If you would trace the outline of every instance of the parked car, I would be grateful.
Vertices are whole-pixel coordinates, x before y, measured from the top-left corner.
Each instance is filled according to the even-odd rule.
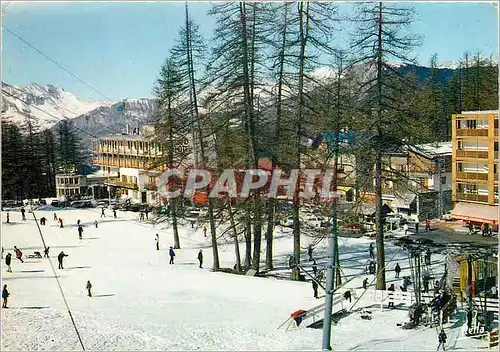
[[[50,205],[54,207],[59,207],[61,206],[59,201],[57,200],[52,200]]]
[[[280,220],[280,225],[286,227],[292,227],[294,222],[293,220],[293,216],[289,216],[289,217],[284,218]]]
[[[73,208],[82,208],[86,207],[84,205],[84,201],[74,201],[70,203],[70,206]]]

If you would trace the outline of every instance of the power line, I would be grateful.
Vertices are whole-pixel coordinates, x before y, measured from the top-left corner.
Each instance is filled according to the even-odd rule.
[[[49,255],[48,259],[58,285],[61,294],[69,315],[72,323],[83,351],[85,351],[85,348],[78,329],[75,322],[68,303],[61,285],[57,274],[54,266],[50,257]],[[34,211],[33,210],[32,214],[38,229],[43,244],[45,251],[48,247],[46,245],[43,235]]]
[[[85,81],[74,74],[57,61],[49,56],[32,44],[14,32],[9,29],[5,26],[2,26],[2,28],[37,52],[52,62],[71,76],[100,95],[104,97],[108,100],[112,101],[114,100],[110,98],[106,95],[89,84],[85,82]]]

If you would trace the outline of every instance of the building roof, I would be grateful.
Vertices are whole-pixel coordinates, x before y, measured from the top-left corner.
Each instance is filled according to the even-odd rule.
[[[147,140],[144,136],[140,135],[132,134],[108,134],[110,135],[105,135],[98,138],[98,139],[105,140],[117,140],[136,141]]]
[[[463,220],[470,221],[482,222],[492,224],[499,224],[499,219],[498,206],[492,206],[484,204],[467,203],[463,202],[457,202],[455,207],[451,213],[451,215],[455,217]]]
[[[498,114],[499,112],[499,110],[485,110],[481,111],[464,111],[460,114],[465,115],[484,114]]]
[[[448,142],[441,142],[409,146],[409,150],[413,152],[417,153],[429,159],[433,159],[437,157],[448,156],[452,157],[452,141]]]

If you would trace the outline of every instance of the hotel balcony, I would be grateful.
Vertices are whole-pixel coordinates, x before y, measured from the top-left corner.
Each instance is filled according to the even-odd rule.
[[[461,137],[488,137],[488,130],[487,128],[484,128],[480,129],[457,129],[456,132],[456,136]]]
[[[487,160],[488,158],[488,151],[468,150],[457,150],[456,153],[456,157],[459,158],[466,158],[479,159],[483,159]]]
[[[138,190],[139,188],[137,184],[130,182],[125,182],[120,180],[116,178],[110,178],[104,183],[111,186],[130,189],[134,190]]]
[[[470,201],[475,202],[488,203],[488,195],[471,194],[467,193],[457,193],[456,196],[456,200],[459,201]]]
[[[484,181],[488,181],[488,173],[486,172],[482,173],[476,172],[457,172],[456,176],[457,180],[465,180]]]

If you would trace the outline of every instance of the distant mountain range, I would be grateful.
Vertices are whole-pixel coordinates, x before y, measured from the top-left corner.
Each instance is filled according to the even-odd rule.
[[[2,119],[10,121],[24,127],[29,117],[37,131],[49,128],[56,132],[61,119],[70,118],[85,148],[90,148],[90,135],[99,137],[107,134],[118,133],[125,133],[128,124],[130,131],[139,126],[154,121],[157,117],[157,100],[149,98],[133,99],[127,99],[120,101],[86,102],[61,88],[49,84],[43,85],[34,83],[21,87],[13,86],[2,82],[2,89],[24,101],[24,102],[3,93],[2,106]],[[395,65],[396,69],[403,74],[414,71],[421,81],[427,79],[431,72],[431,68],[422,66],[410,65]],[[437,71],[438,81],[445,82],[453,76],[455,68],[440,67]],[[334,71],[325,68],[316,70],[314,74],[317,79],[332,79]],[[366,67],[357,67],[359,77],[372,74]]]

